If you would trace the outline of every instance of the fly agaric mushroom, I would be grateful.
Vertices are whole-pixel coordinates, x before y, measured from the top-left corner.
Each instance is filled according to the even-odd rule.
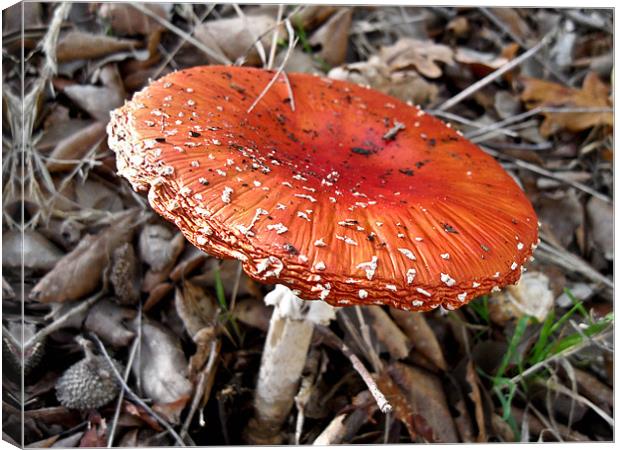
[[[307,300],[322,300],[332,305],[379,304],[407,310],[424,311],[441,306],[454,310],[478,296],[517,281],[537,242],[537,221],[533,208],[519,187],[494,159],[438,119],[386,95],[354,84],[303,74],[292,74],[278,79],[256,105],[255,101],[275,73],[253,68],[207,66],[175,72],[154,82],[113,113],[109,128],[109,146],[116,152],[118,170],[138,190],[147,190],[151,207],[177,225],[193,244],[214,256],[238,258],[249,276],[263,283],[276,283],[291,288],[285,302],[295,297]],[[280,302],[274,317],[287,317]],[[305,358],[306,352],[300,348],[295,351]]]

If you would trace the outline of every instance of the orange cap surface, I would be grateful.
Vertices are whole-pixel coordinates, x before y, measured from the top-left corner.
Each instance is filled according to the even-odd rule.
[[[451,310],[495,288],[516,282],[538,239],[536,214],[524,193],[495,160],[438,119],[389,96],[354,84],[303,74],[288,74],[294,98],[294,112],[285,79],[281,76],[251,112],[247,111],[273,76],[275,72],[243,67],[206,66],[175,72],[154,82],[113,113],[109,128],[109,146],[116,152],[118,169],[138,190],[148,190],[149,203],[157,212],[177,225],[190,242],[211,255],[241,259],[245,271],[257,281],[284,284],[305,300],[321,299],[335,306],[355,304],[385,304],[407,310],[428,310],[441,305]]]

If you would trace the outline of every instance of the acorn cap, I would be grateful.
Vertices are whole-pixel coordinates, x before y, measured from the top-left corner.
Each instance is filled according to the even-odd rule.
[[[87,351],[87,356],[66,370],[56,383],[56,393],[58,401],[64,406],[71,409],[84,410],[95,409],[105,405],[114,399],[120,393],[120,387],[117,379],[107,359],[103,356],[95,356]],[[113,360],[118,372],[122,372],[122,366],[120,362]]]
[[[147,190],[151,207],[178,226],[191,243],[214,256],[238,258],[249,276],[261,282],[285,284],[304,300],[321,299],[335,306],[354,304],[387,304],[401,309],[426,310],[442,305],[451,310],[490,290],[516,282],[538,239],[536,214],[523,192],[495,160],[444,123],[413,106],[362,86],[305,74],[288,74],[295,105],[283,76],[279,78],[249,113],[248,111],[275,73],[253,68],[207,66],[175,72],[151,84],[114,112],[108,129],[110,147],[116,152],[118,170],[139,190]]]

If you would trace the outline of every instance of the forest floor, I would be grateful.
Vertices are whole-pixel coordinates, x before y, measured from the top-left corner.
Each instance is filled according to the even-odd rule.
[[[407,314],[379,306],[343,308],[329,327],[363,361],[394,409],[383,415],[346,355],[315,334],[296,402],[281,432],[284,443],[336,443],[610,441],[613,437],[613,10],[410,7],[265,6],[33,2],[16,5],[3,12],[3,127],[2,178],[3,440],[23,444],[34,447],[212,445],[240,444],[253,409],[253,394],[271,311],[262,300],[271,289],[246,277],[236,260],[218,260],[194,248],[174,226],[155,214],[116,172],[115,159],[106,142],[108,114],[151,80],[177,69],[206,64],[238,64],[314,73],[364,84],[420,107],[449,123],[499,161],[522,187],[539,217],[541,243],[520,284],[477,299],[458,310]],[[88,370],[69,368],[84,358],[115,358],[127,386],[87,385]],[[88,407],[96,396],[109,397],[103,406]],[[22,98],[22,48],[25,91]],[[20,343],[26,341],[22,363]]]

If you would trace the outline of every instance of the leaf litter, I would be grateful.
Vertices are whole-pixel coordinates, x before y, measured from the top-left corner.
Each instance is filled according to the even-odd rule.
[[[220,261],[191,247],[175,229],[145,210],[146,202],[116,178],[113,157],[106,145],[104,131],[110,112],[153,77],[196,64],[232,62],[307,71],[370,86],[435,113],[484,146],[518,179],[541,217],[541,245],[520,284],[454,312],[408,313],[376,307],[343,312],[329,327],[352,352],[348,357],[316,336],[299,393],[285,431],[290,443],[371,443],[491,441],[609,440],[613,437],[606,417],[613,415],[610,334],[613,251],[611,49],[609,10],[481,8],[278,6],[97,4],[65,5],[27,3],[25,9],[27,64],[25,137],[17,132],[21,109],[15,21],[4,21],[6,66],[4,98],[9,110],[3,136],[7,149],[25,146],[26,170],[33,172],[22,189],[15,175],[18,165],[9,150],[3,152],[3,307],[3,345],[21,346],[4,332],[15,331],[23,300],[29,332],[24,352],[45,346],[40,362],[34,357],[24,383],[33,397],[25,407],[26,444],[107,445],[113,428],[113,445],[241,444],[244,426],[252,412],[252,395],[271,310],[262,300],[269,289],[250,280],[234,261]],[[132,368],[123,398],[81,418],[47,394],[58,378],[81,357],[73,338],[83,335]],[[349,362],[351,354],[364,365],[392,406],[392,416],[385,416]],[[26,298],[22,298],[19,273],[19,204],[25,199]],[[18,391],[7,396],[5,435],[17,439]],[[16,379],[7,371],[7,387],[17,389]],[[295,28],[287,42],[286,21]]]

